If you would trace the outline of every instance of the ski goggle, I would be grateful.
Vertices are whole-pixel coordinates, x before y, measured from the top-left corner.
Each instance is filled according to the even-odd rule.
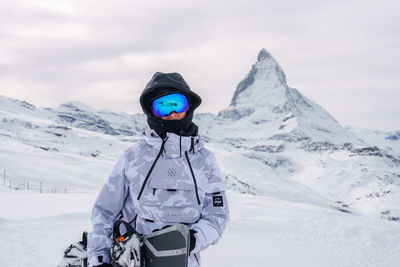
[[[179,93],[173,93],[175,94],[171,94],[163,96],[153,101],[152,108],[154,115],[160,117],[164,117],[169,115],[174,111],[178,113],[184,112],[184,111],[188,110],[189,106],[188,100],[183,94]]]

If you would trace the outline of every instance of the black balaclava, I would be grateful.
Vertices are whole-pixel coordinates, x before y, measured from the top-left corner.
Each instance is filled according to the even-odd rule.
[[[140,99],[140,103],[145,114],[146,114],[148,123],[150,128],[155,130],[160,137],[164,139],[166,136],[166,132],[170,132],[182,136],[196,136],[198,131],[198,126],[192,122],[194,110],[201,104],[201,98],[197,94],[190,90],[190,88],[183,78],[179,73],[166,73],[156,72],[148,83],[142,93]],[[184,118],[180,120],[164,120],[154,115],[152,111],[152,101],[164,95],[172,94],[170,93],[181,93],[185,95],[189,102],[189,108]]]

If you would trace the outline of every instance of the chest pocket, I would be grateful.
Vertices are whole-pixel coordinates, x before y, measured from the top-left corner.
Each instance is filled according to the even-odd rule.
[[[171,159],[169,160],[160,160],[156,165],[152,173],[151,174],[149,183],[142,197],[141,202],[146,205],[166,207],[175,207],[180,208],[197,206],[198,205],[196,197],[195,185],[189,169],[183,160]]]

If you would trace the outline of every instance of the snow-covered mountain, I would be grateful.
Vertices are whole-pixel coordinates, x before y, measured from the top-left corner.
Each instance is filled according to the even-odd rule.
[[[66,189],[75,191],[93,189],[98,189],[104,181],[106,175],[110,172],[115,160],[124,148],[138,140],[138,136],[145,126],[145,121],[143,115],[128,115],[123,113],[117,114],[106,111],[98,111],[90,107],[78,102],[63,104],[56,108],[37,108],[29,103],[0,96],[0,141],[2,145],[0,149],[0,168],[6,170],[7,178],[13,180],[15,186],[21,186],[22,182],[29,181],[33,184],[41,183],[51,188],[58,187],[62,190]]]
[[[282,69],[274,58],[264,48],[259,53],[257,61],[246,76],[238,85],[229,107],[219,112],[219,116],[226,118],[230,118],[235,121],[231,125],[236,128],[241,128],[241,134],[250,137],[262,137],[272,139],[280,139],[287,138],[299,140],[311,140],[315,142],[328,142],[334,144],[350,142],[359,145],[362,143],[355,138],[353,134],[341,126],[328,112],[318,105],[304,96],[297,90],[288,86],[286,81],[286,77]]]
[[[288,86],[283,70],[269,52],[262,48],[250,71],[238,85],[230,105],[216,115],[209,113],[196,114],[194,120],[199,126],[208,146],[216,155],[228,188],[243,193],[267,196],[286,201],[308,204],[349,213],[378,217],[395,221],[400,220],[400,138],[399,132],[392,133],[366,134],[354,128],[341,126],[325,109],[304,96],[297,90]],[[38,108],[24,101],[0,97],[0,141],[3,145],[0,149],[0,168],[8,170],[6,176],[80,190],[97,190],[103,183],[118,156],[124,148],[139,140],[146,125],[145,117],[141,114],[131,115],[95,109],[79,102],[71,102],[52,108]]]

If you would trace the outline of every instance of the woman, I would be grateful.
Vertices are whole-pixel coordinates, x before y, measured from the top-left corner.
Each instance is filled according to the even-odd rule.
[[[164,73],[156,72],[146,86],[140,98],[140,102],[150,128],[146,130],[144,140],[125,150],[118,160],[93,207],[92,215],[93,231],[89,234],[88,247],[89,266],[111,266],[109,256],[111,241],[110,236],[115,220],[122,216],[124,220],[129,222],[137,232],[145,235],[169,225],[183,223],[187,225],[190,231],[191,252],[189,258],[189,267],[200,266],[200,252],[211,244],[217,243],[223,232],[229,217],[225,188],[214,155],[204,147],[204,141],[198,134],[198,126],[192,122],[194,110],[201,104],[201,98],[193,92],[180,74],[176,73]]]

